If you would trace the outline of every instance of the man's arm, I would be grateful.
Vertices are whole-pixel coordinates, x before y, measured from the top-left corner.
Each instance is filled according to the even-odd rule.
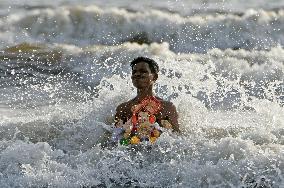
[[[117,106],[116,110],[115,119],[115,125],[116,127],[118,123],[122,120],[123,114],[123,104],[119,104],[121,105]]]
[[[178,119],[178,114],[176,108],[173,103],[169,102],[167,102],[166,109],[165,109],[167,113],[165,114],[167,114],[167,118],[170,123],[171,123],[173,131],[176,132],[180,132],[179,128]]]

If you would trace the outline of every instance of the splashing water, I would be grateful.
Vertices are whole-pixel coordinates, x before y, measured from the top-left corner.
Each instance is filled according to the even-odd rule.
[[[171,1],[165,2],[157,1],[151,5],[141,2],[131,4],[126,1],[111,2],[112,7],[105,7],[100,0],[95,5],[86,0],[79,5],[74,1],[62,1],[48,3],[40,1],[14,2],[7,13],[5,7],[0,12],[1,52],[0,73],[0,187],[185,187],[284,187],[284,88],[283,9],[278,7],[284,2],[251,1],[254,6],[250,7],[237,1],[202,3],[190,0],[191,6],[186,6],[187,1],[178,1],[185,6],[172,6]],[[135,96],[135,91],[131,82],[129,61],[138,56],[148,56],[158,61],[160,68],[159,79],[155,86],[155,93],[159,96],[174,103],[179,113],[179,121],[182,132],[179,136],[169,132],[163,133],[155,145],[150,146],[132,147],[119,146],[112,149],[105,149],[101,147],[107,138],[110,125],[117,105]],[[8,1],[2,1],[2,7],[10,6]]]

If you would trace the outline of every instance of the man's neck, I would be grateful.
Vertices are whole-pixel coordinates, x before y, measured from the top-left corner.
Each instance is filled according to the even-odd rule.
[[[141,90],[137,89],[137,96],[135,98],[137,102],[138,100],[138,102],[144,99],[145,97],[154,96],[154,94],[152,90],[153,89],[144,90],[146,89]]]

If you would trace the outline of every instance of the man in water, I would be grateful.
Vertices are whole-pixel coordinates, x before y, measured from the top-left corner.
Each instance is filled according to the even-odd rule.
[[[124,140],[128,139],[132,144],[138,143],[144,139],[153,143],[163,130],[170,129],[179,133],[178,116],[175,106],[171,102],[162,100],[161,98],[154,96],[153,90],[153,86],[155,82],[158,78],[158,74],[159,68],[157,63],[153,60],[149,58],[143,57],[139,57],[135,59],[130,63],[132,70],[132,75],[131,77],[133,85],[137,88],[137,96],[129,101],[121,104],[117,107],[115,117],[115,125],[118,129],[123,127],[124,134],[123,138]],[[148,128],[152,126],[152,129]]]

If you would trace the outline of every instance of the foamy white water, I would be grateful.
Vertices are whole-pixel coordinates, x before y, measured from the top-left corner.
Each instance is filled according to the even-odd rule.
[[[191,16],[184,16],[179,14],[157,9],[151,9],[132,11],[125,8],[115,8],[117,7],[104,8],[93,5],[82,6],[76,5],[63,5],[58,7],[34,8],[17,11],[13,11],[7,16],[2,17],[0,21],[2,36],[0,39],[3,47],[17,43],[23,42],[56,43],[66,43],[84,47],[97,44],[110,45],[121,44],[128,41],[142,43],[161,42],[165,42],[169,43],[172,50],[176,52],[200,52],[204,53],[211,49],[216,48],[225,49],[229,48],[238,49],[258,49],[265,50],[278,45],[283,45],[284,41],[283,34],[283,21],[284,13],[282,9],[271,9],[266,10],[258,9],[247,9],[240,13],[231,12],[225,13],[219,13],[217,9],[212,13],[197,13]]]
[[[106,1],[83,1],[79,3],[73,0],[49,1],[33,0],[35,1],[1,1],[0,33],[1,49],[0,76],[0,187],[135,187],[284,187],[284,96],[283,1],[166,1]],[[118,104],[135,96],[135,91],[131,83],[129,61],[138,56],[146,56],[156,59],[160,66],[159,80],[154,87],[157,95],[174,103],[178,109],[180,126],[183,134],[179,136],[171,133],[163,133],[157,143],[150,148],[141,148],[138,152],[122,146],[112,149],[102,149],[101,145],[107,140],[107,130],[112,121],[115,108]]]

